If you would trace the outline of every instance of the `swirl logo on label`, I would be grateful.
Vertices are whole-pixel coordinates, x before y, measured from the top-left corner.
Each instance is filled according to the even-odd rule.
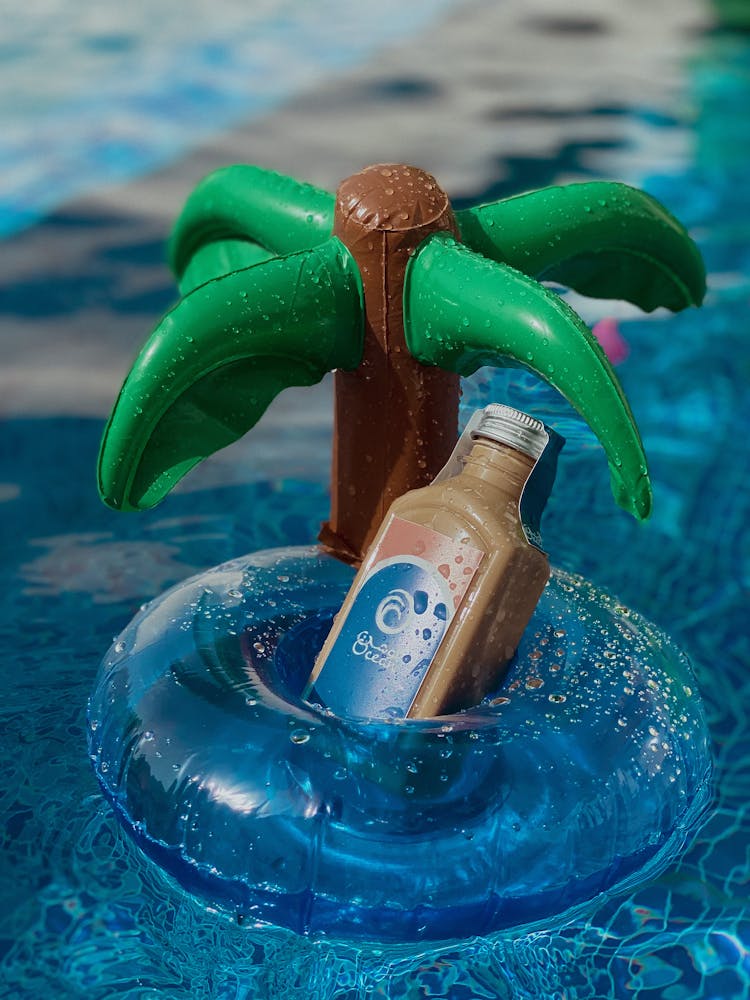
[[[395,589],[382,599],[375,612],[375,622],[379,630],[386,635],[396,635],[402,633],[411,623],[414,613],[414,605],[411,595],[403,589]]]

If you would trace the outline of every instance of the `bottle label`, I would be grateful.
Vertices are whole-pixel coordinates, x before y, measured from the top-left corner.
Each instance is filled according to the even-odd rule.
[[[406,715],[485,553],[466,542],[458,541],[427,527],[395,516],[377,545],[370,570],[362,582],[308,699],[321,702],[338,714],[372,717],[402,717]]]

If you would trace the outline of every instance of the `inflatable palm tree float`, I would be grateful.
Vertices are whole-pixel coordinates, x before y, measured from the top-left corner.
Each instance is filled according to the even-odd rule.
[[[552,187],[455,213],[434,178],[415,167],[376,164],[342,182],[336,196],[253,166],[232,166],[208,176],[190,196],[173,233],[169,255],[183,298],[158,324],[127,377],[104,434],[99,462],[99,489],[104,500],[113,507],[132,510],[152,507],[200,460],[246,433],[285,386],[311,385],[336,368],[331,514],[320,538],[339,557],[358,562],[394,497],[431,481],[448,458],[457,436],[459,380],[484,365],[526,367],[558,389],[592,427],[607,453],[614,495],[619,504],[642,520],[651,512],[651,489],[641,439],[621,387],[600,346],[578,315],[540,280],[550,279],[590,296],[626,299],[649,311],[661,305],[674,311],[701,302],[706,286],[701,255],[679,222],[650,196],[620,183],[598,182]]]

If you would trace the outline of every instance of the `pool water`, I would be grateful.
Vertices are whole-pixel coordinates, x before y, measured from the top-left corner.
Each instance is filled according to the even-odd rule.
[[[747,629],[750,576],[750,355],[747,332],[750,297],[750,197],[746,180],[750,156],[750,35],[738,30],[707,32],[695,41],[677,119],[635,101],[602,113],[626,118],[634,136],[688,137],[658,172],[616,155],[600,132],[589,141],[551,143],[543,157],[504,156],[498,138],[498,176],[468,193],[474,202],[561,179],[580,179],[628,161],[628,178],[662,199],[693,231],[707,260],[710,293],[703,309],[679,315],[642,317],[613,305],[630,352],[619,371],[644,437],[655,488],[655,515],[640,527],[612,505],[605,458],[588,432],[551,391],[524,374],[480,372],[465,385],[464,412],[491,400],[507,401],[553,423],[569,439],[542,531],[554,564],[592,579],[669,632],[692,659],[708,715],[715,759],[714,807],[692,843],[665,872],[543,927],[432,945],[352,944],[241,922],[184,893],[141,854],[120,829],[94,778],[86,750],[85,709],[101,656],[143,602],[193,572],[254,549],[311,542],[327,510],[330,387],[290,398],[309,401],[313,419],[300,421],[293,404],[272,424],[193,476],[162,508],[139,518],[103,509],[94,492],[94,465],[103,418],[41,408],[23,415],[4,405],[0,442],[0,510],[5,579],[0,608],[4,658],[2,710],[2,881],[0,885],[0,997],[122,998],[452,998],[641,998],[645,1000],[740,1000],[750,991],[750,913],[747,848],[750,837],[750,640]],[[66,273],[64,261],[40,261],[37,279],[22,287],[3,279],[0,309],[9,324],[8,358],[24,353],[13,337],[36,318],[93,321],[106,298],[115,325],[131,309],[145,332],[170,297],[155,244],[127,244],[129,229],[63,206],[5,245],[21,254],[28,241],[110,225],[114,235],[77,275]],[[135,258],[146,290],[138,301],[113,295],[115,269],[133,267]],[[30,363],[55,350],[51,341],[33,344]]]
[[[289,0],[243,4],[233,0],[217,0],[208,6],[198,0],[161,0],[158,11],[137,0],[115,14],[95,0],[46,0],[43,25],[38,4],[8,11],[0,48],[0,117],[4,125],[0,149],[0,163],[5,175],[0,195],[0,234],[14,232],[70,197],[106,180],[110,182],[158,168],[201,139],[238,120],[266,112],[325,73],[356,65],[399,36],[418,31],[425,22],[452,5],[451,0],[415,0],[407,6],[387,0],[351,19],[346,0],[318,0],[314,8],[299,7]]]

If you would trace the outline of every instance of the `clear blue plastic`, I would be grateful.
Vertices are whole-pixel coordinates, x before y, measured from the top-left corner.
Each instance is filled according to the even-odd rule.
[[[340,719],[303,702],[299,694],[354,572],[313,547],[264,551],[210,570],[168,591],[143,609],[119,637],[102,664],[89,709],[90,753],[101,785],[135,841],[185,888],[237,914],[307,933],[397,941],[464,937],[546,919],[614,887],[653,873],[676,856],[707,806],[711,765],[703,709],[688,660],[660,631],[583,580],[555,570],[501,689],[473,710],[436,720],[390,722]]]

